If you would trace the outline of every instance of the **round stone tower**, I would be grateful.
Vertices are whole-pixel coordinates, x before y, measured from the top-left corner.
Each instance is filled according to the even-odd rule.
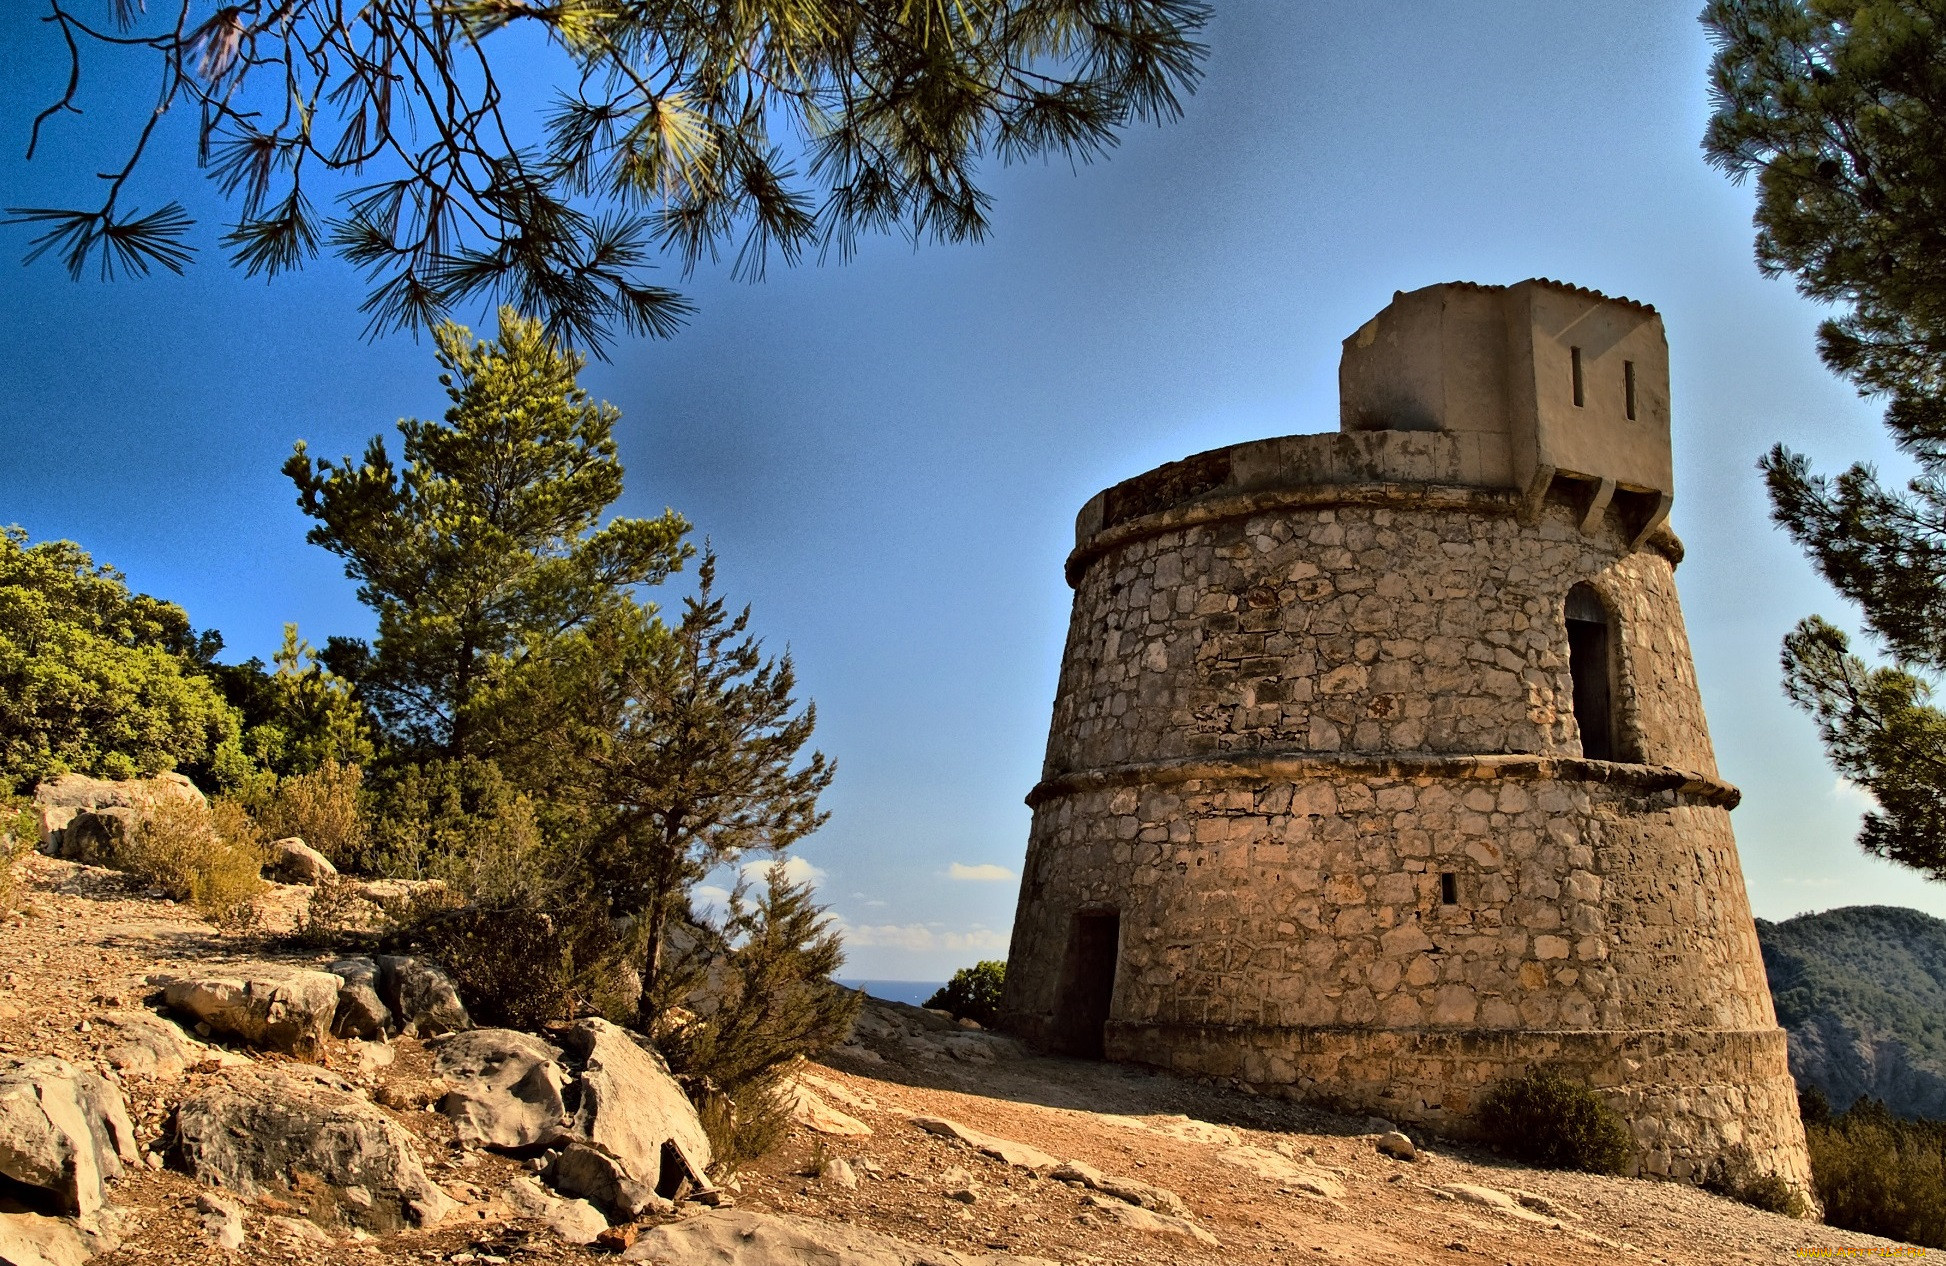
[[[1666,343],[1653,308],[1541,279],[1503,288],[1454,283],[1403,294],[1344,344],[1340,432],[1235,444],[1158,468],[1100,493],[1081,510],[1067,572],[1075,600],[1011,944],[1004,1022],[1041,1046],[1214,1076],[1427,1128],[1463,1132],[1481,1090],[1533,1064],[1559,1069],[1590,1083],[1631,1122],[1638,1172],[1684,1178],[1772,1173],[1808,1190],[1808,1157],[1728,819],[1740,793],[1718,777],[1673,580],[1682,547],[1664,525],[1672,495]]]

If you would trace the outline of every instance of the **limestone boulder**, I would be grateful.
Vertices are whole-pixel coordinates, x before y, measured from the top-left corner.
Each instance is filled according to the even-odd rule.
[[[167,800],[206,806],[207,800],[186,776],[167,772],[147,779],[105,780],[70,773],[42,783],[34,791],[31,804],[38,820],[41,851],[53,857],[95,863],[149,808]]]
[[[442,969],[419,958],[407,956],[381,956],[376,961],[378,994],[390,1009],[402,1033],[422,1037],[465,1031],[473,1026],[452,981]]]
[[[338,875],[337,868],[320,852],[310,847],[300,837],[287,837],[271,842],[268,848],[269,858],[262,871],[263,877],[277,883],[314,886]]]
[[[340,979],[332,974],[269,963],[245,963],[225,972],[174,980],[165,986],[165,1001],[170,1008],[209,1025],[210,1030],[257,1047],[276,1050],[309,1059],[318,1055],[338,1007]]]
[[[331,1025],[332,1035],[342,1038],[381,1040],[394,1028],[392,1013],[381,998],[378,989],[379,971],[376,963],[370,958],[349,958],[331,962],[326,970],[339,979],[338,999]]]
[[[624,1162],[600,1147],[576,1139],[558,1152],[543,1172],[543,1177],[559,1192],[588,1201],[618,1223],[631,1222],[647,1214],[670,1212],[674,1207],[672,1202],[638,1179]]]
[[[98,1073],[49,1056],[0,1062],[0,1177],[42,1194],[49,1206],[91,1224],[107,1202],[106,1186],[138,1159],[134,1133],[121,1092]]]
[[[988,1255],[922,1246],[857,1227],[785,1215],[774,1215],[739,1209],[719,1209],[645,1231],[622,1255],[623,1260],[673,1266],[710,1263],[714,1266],[868,1266],[1055,1266],[1046,1258],[1011,1255]]]
[[[608,1227],[608,1221],[595,1206],[584,1200],[563,1198],[550,1191],[534,1178],[523,1175],[512,1180],[505,1192],[505,1203],[517,1215],[541,1221],[560,1238],[571,1244],[583,1245],[593,1243]]]
[[[674,1195],[685,1179],[707,1188],[706,1172],[712,1158],[709,1141],[693,1105],[667,1069],[660,1056],[638,1042],[628,1032],[604,1020],[588,1019],[575,1024],[563,1034],[563,1043],[582,1066],[578,1101],[571,1132],[618,1160],[634,1180],[666,1196]]]
[[[112,1240],[80,1228],[68,1220],[27,1213],[0,1214],[0,1262],[10,1266],[81,1266],[98,1252],[107,1251],[113,1246]]]
[[[171,1161],[199,1181],[250,1199],[269,1194],[305,1209],[313,1221],[328,1227],[353,1227],[381,1233],[438,1223],[454,1208],[454,1201],[426,1175],[412,1135],[377,1106],[331,1086],[264,1068],[232,1069],[182,1102],[174,1117]]]
[[[507,1149],[520,1149],[546,1143],[564,1135],[568,1116],[561,1091],[568,1081],[559,1060],[562,1051],[536,1037],[509,1029],[477,1029],[448,1038],[438,1046],[434,1070],[451,1087],[438,1103],[439,1110],[453,1121],[460,1142]]]

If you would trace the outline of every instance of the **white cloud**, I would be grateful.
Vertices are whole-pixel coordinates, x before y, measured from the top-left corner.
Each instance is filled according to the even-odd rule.
[[[786,854],[781,861],[786,879],[797,884],[809,883],[814,885],[821,882],[827,873],[800,856]],[[766,882],[770,869],[781,859],[765,858],[744,863],[741,869],[742,876],[754,885],[760,885]]]
[[[840,929],[847,945],[859,948],[876,947],[915,951],[986,952],[1003,951],[1008,948],[1008,938],[1004,933],[977,925],[962,931],[941,931],[921,923],[869,925],[854,925],[839,919]]]
[[[1865,786],[1839,775],[1830,791],[1830,796],[1852,810],[1860,813],[1878,810],[1880,806],[1874,795]]]
[[[1006,868],[995,864],[967,865],[956,861],[950,864],[948,876],[951,880],[965,882],[1002,882],[1011,881],[1016,878],[1015,874]]]

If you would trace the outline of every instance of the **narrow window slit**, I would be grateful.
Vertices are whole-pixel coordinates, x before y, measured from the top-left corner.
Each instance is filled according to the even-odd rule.
[[[1456,872],[1442,872],[1440,876],[1440,897],[1442,905],[1454,905],[1458,903],[1457,880]]]
[[[1635,367],[1633,361],[1624,361],[1624,379],[1626,416],[1628,420],[1636,420],[1637,413],[1636,404],[1636,384]]]
[[[1572,398],[1575,407],[1584,407],[1584,380],[1581,348],[1571,346]]]

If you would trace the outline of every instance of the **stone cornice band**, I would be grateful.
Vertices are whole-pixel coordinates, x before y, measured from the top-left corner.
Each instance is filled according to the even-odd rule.
[[[1612,786],[1639,793],[1671,793],[1692,802],[1734,809],[1741,800],[1740,789],[1717,778],[1667,766],[1529,754],[1463,755],[1270,753],[1203,756],[1124,764],[1069,772],[1041,781],[1027,795],[1026,804],[1032,808],[1069,794],[1130,786],[1170,784],[1191,781],[1293,781],[1334,775],[1357,779],[1380,777],[1582,782]]]
[[[1294,508],[1316,509],[1355,505],[1400,505],[1512,516],[1519,510],[1519,495],[1513,491],[1456,485],[1371,482],[1340,484],[1322,483],[1206,496],[1103,528],[1072,550],[1065,563],[1065,576],[1071,587],[1076,586],[1089,565],[1102,556],[1132,542],[1176,530]],[[1683,557],[1683,546],[1673,533],[1661,527],[1645,543],[1677,565]]]

